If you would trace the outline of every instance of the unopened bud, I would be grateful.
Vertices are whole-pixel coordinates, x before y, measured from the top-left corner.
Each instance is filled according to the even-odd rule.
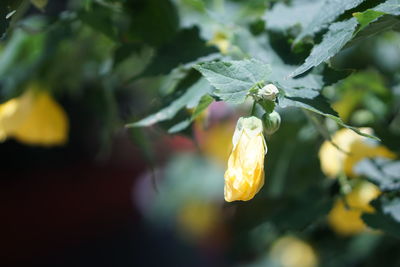
[[[279,92],[279,91],[275,85],[273,84],[268,84],[262,88],[258,91],[257,96],[262,99],[274,101],[276,100],[276,97]]]
[[[271,135],[273,134],[279,129],[281,121],[281,118],[278,112],[274,111],[271,113],[265,113],[262,118],[262,119],[264,126],[264,130],[267,135]]]
[[[246,201],[252,199],[264,184],[264,159],[267,152],[267,148],[263,134],[263,128],[262,121],[256,117],[240,118],[237,123],[233,138],[233,148],[228,161],[228,167],[224,175],[225,183],[224,195],[227,202],[239,200]]]

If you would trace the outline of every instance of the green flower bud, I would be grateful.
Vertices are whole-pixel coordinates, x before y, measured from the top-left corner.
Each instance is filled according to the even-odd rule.
[[[281,121],[281,118],[278,112],[274,111],[270,113],[265,113],[262,118],[262,119],[264,126],[264,130],[267,135],[271,135],[273,134],[279,129]]]

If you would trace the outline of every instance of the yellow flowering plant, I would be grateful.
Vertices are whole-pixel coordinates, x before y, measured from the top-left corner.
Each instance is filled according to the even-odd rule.
[[[162,234],[172,231],[180,240],[177,247],[173,236],[140,254],[145,256],[161,252],[160,257],[143,258],[143,262],[161,259],[161,265],[182,266],[254,265],[249,260],[265,259],[259,266],[367,266],[377,263],[386,266],[397,266],[396,242],[382,235],[371,235],[366,229],[375,229],[400,237],[400,163],[395,154],[400,152],[400,11],[399,0],[287,0],[283,1],[193,0],[133,0],[93,1],[1,0],[0,6],[0,140],[3,177],[22,168],[28,177],[36,177],[50,169],[56,173],[69,169],[74,172],[103,166],[108,169],[85,177],[128,175],[125,179],[113,179],[113,184],[127,191],[125,195],[114,194],[117,199],[128,201],[128,191],[138,196],[133,198],[145,215],[139,218],[139,231],[152,231],[152,224],[159,226]],[[133,190],[122,180],[136,179],[145,168],[153,170]],[[50,90],[42,85],[55,89],[62,95],[73,125],[70,132],[67,114]],[[329,138],[329,130],[341,128],[321,146],[320,133]],[[51,146],[67,145],[63,148],[47,149],[26,146]],[[185,253],[201,243],[201,253]],[[189,257],[195,254],[194,262],[181,262]],[[218,104],[228,107],[229,111],[217,108]],[[192,242],[190,246],[181,246],[180,242]],[[149,127],[131,131],[130,127]],[[179,262],[165,260],[166,255]],[[175,139],[166,135],[183,135]],[[164,243],[172,248],[164,251]]]

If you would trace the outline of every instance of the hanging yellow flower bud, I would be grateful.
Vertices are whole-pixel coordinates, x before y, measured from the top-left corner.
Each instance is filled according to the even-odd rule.
[[[236,129],[233,136],[233,148],[228,161],[228,167],[225,173],[225,186],[224,190],[225,200],[229,202],[237,200],[241,200],[246,201],[252,199],[264,184],[264,157],[267,152],[267,147],[263,135],[263,130],[262,121],[255,117],[250,117],[248,118],[240,118],[237,123]]]
[[[9,137],[12,137],[23,143],[30,145],[40,145],[44,146],[61,145],[67,141],[68,133],[68,118],[61,106],[46,92],[32,89],[28,89],[25,93],[18,97],[10,100],[0,105],[0,139],[4,140]]]
[[[353,167],[360,161],[365,158],[372,157],[378,157],[395,158],[396,155],[383,146],[379,145],[368,139],[355,133],[351,130],[345,128],[336,132],[332,137],[332,142],[338,146],[342,151],[335,147],[331,142],[325,141],[320,148],[319,155],[322,170],[328,177],[335,178],[342,170],[348,177],[355,177],[356,175],[353,171]],[[372,134],[372,128],[360,128],[360,131],[368,134]]]

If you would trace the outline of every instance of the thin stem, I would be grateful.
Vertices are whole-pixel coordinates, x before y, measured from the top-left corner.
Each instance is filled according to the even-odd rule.
[[[346,209],[350,209],[349,203],[347,202],[346,195],[351,192],[352,188],[345,173],[342,171],[341,171],[338,177],[338,181],[339,181],[341,197],[343,201],[344,205]]]
[[[254,116],[255,115],[256,107],[257,102],[255,101],[254,100],[251,111],[251,116]]]

